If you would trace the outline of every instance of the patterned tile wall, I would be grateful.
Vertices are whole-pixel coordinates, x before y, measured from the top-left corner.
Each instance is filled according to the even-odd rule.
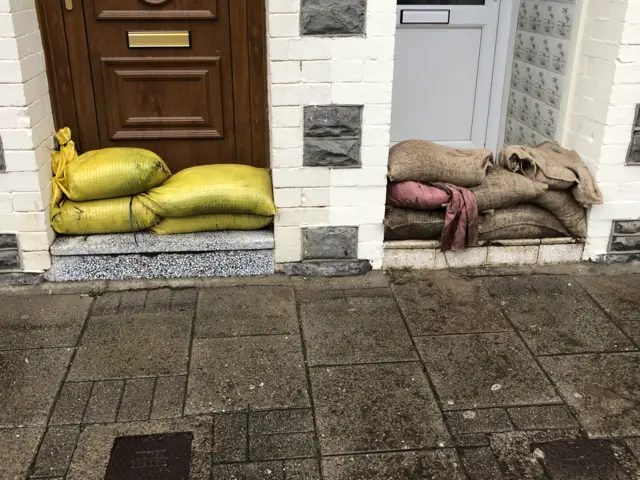
[[[572,29],[574,21],[575,0],[520,0],[514,59],[509,96],[505,138],[505,145],[518,144],[535,145],[555,138],[558,124],[565,81],[565,76]]]

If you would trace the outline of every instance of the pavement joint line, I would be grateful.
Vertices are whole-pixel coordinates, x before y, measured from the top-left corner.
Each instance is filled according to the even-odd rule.
[[[589,351],[563,352],[555,353],[551,353],[537,354],[536,357],[559,357],[566,356],[589,355],[598,355],[605,354],[609,355],[624,354],[629,354],[638,353],[639,349],[635,348],[630,350],[611,350]]]
[[[311,369],[325,368],[344,367],[356,366],[379,365],[407,364],[415,363],[413,364],[421,364],[420,360],[417,358],[412,360],[396,360],[372,362],[359,362],[347,363],[325,364],[309,365],[310,370]]]
[[[196,325],[202,289],[196,292],[195,306],[191,315],[191,324],[190,337],[188,349],[188,356],[185,377],[185,383],[182,398],[181,418],[185,418],[185,412],[189,390],[189,379],[191,368],[193,344],[195,339],[196,339],[195,334]]]
[[[313,422],[313,429],[314,443],[316,458],[321,459],[323,455],[320,442],[319,435],[317,418],[315,406],[315,401],[313,395],[313,391],[308,360],[307,348],[300,307],[300,303],[298,300],[298,292],[294,287],[294,298],[296,314],[296,319],[298,323],[299,334],[301,342],[301,346],[303,357],[307,387]],[[318,462],[319,473],[321,478],[325,478],[322,461]]]

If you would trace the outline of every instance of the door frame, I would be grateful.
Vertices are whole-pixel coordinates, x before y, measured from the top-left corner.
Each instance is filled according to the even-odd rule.
[[[100,144],[97,120],[93,122],[80,121],[87,118],[96,118],[96,99],[94,94],[84,13],[84,0],[75,0],[71,12],[64,8],[64,0],[36,0],[36,7],[43,43],[55,128],[70,127],[79,149],[84,151],[98,148]],[[264,168],[270,167],[267,67],[266,0],[229,0],[230,32],[236,153],[237,162]],[[87,60],[72,62],[71,58]],[[249,112],[249,116],[237,112]]]

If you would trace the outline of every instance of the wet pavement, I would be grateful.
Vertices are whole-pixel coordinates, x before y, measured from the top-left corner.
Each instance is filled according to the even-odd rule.
[[[470,480],[640,480],[640,274],[603,267],[596,272],[519,270],[515,276],[416,272],[329,280],[274,277],[224,283],[208,288],[163,288],[80,294],[82,288],[55,288],[51,295],[42,286],[0,293],[0,479],[64,479],[75,480],[184,478],[185,468],[197,480],[411,480],[415,479]]]

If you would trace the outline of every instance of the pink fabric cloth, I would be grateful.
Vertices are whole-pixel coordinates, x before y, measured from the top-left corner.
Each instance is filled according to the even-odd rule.
[[[389,185],[387,197],[389,203],[394,207],[411,209],[416,210],[435,210],[440,208],[450,200],[450,194],[442,189],[437,187],[423,184],[418,182],[406,181],[407,182],[392,183]]]
[[[441,236],[441,250],[446,251],[450,250],[455,251],[463,250],[466,246],[475,246],[478,242],[478,211],[477,200],[474,193],[467,189],[450,184],[437,183],[433,185],[449,193],[451,200],[446,210],[445,223]]]

